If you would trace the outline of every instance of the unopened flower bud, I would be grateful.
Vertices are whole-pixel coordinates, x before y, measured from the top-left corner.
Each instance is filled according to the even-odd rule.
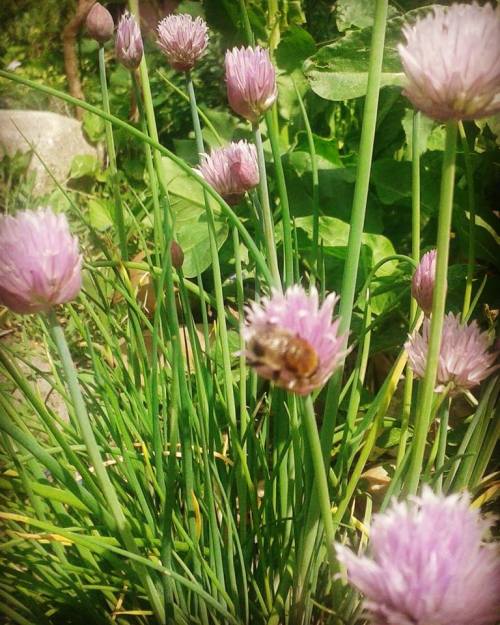
[[[432,250],[424,254],[413,276],[412,283],[412,295],[415,299],[420,307],[428,317],[432,311],[432,303],[434,290],[436,267],[436,250]]]
[[[115,50],[115,54],[118,61],[131,71],[138,68],[142,59],[143,53],[143,43],[139,26],[132,15],[126,12],[121,18],[117,28]]]
[[[113,36],[114,26],[113,18],[108,10],[97,1],[92,7],[87,16],[86,21],[86,27],[89,35],[98,42],[102,44],[109,40]]]
[[[235,112],[251,122],[256,123],[267,109],[273,104],[277,97],[276,76],[275,68],[271,62],[268,51],[257,46],[255,49],[250,47],[235,48],[226,52],[225,63],[227,90],[228,100],[231,107]]]
[[[182,266],[184,261],[184,253],[180,245],[174,240],[172,240],[171,245],[171,259],[172,265],[175,269],[179,270]]]

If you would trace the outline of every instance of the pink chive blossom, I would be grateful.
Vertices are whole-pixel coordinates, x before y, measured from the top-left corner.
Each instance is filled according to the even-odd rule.
[[[244,353],[250,365],[254,367],[259,375],[273,381],[276,385],[299,394],[304,395],[321,386],[327,381],[346,354],[344,347],[346,335],[339,335],[339,319],[332,320],[333,311],[338,300],[337,294],[331,292],[320,306],[317,289],[312,288],[308,294],[300,285],[293,285],[284,294],[274,290],[270,297],[264,297],[260,303],[254,302],[247,307],[246,323],[243,332],[246,344]]]
[[[257,122],[265,111],[273,104],[277,97],[276,76],[275,68],[271,62],[268,51],[257,46],[256,48],[247,47],[237,48],[226,52],[225,63],[227,90],[229,104],[236,113],[253,123]]]
[[[411,26],[407,25],[402,29],[407,43],[398,45],[398,49],[407,79],[405,94],[416,107],[430,117],[439,121],[456,120],[470,120],[493,115],[500,110],[500,7],[493,8],[491,4],[480,6],[475,2],[471,4],[455,4],[449,7],[434,7],[431,12]]]
[[[438,367],[436,392],[441,392],[446,386],[451,385],[451,392],[455,394],[475,387],[484,379],[497,368],[494,364],[498,353],[488,351],[492,342],[487,332],[481,332],[475,320],[470,324],[461,324],[459,317],[449,312],[444,319]],[[430,331],[430,321],[427,317],[423,322],[422,334],[415,332],[404,345],[408,355],[409,363],[416,377],[423,379],[425,372]]]
[[[447,496],[435,495],[427,487],[422,495],[401,503],[395,502],[389,510],[374,517],[370,533],[370,557],[356,555],[347,547],[337,544],[336,548],[339,561],[346,567],[349,582],[365,595],[363,607],[371,625],[494,625],[500,613],[500,560],[495,545],[483,543],[483,538],[491,524],[480,517],[479,511],[470,507],[469,495],[465,494]]]
[[[259,174],[256,149],[254,145],[242,140],[238,142],[233,142],[228,146],[212,150],[210,155],[205,154],[201,155],[201,163],[198,170],[205,180],[210,183],[219,194],[231,205],[237,204],[246,192],[256,186],[259,182]]]
[[[411,292],[420,307],[426,315],[430,315],[432,310],[432,304],[435,280],[436,266],[436,250],[432,250],[424,254],[413,276]]]
[[[78,295],[81,287],[81,272],[82,256],[78,253],[78,239],[71,235],[65,214],[54,214],[49,207],[37,211],[23,210],[12,216],[8,215],[0,216],[0,303],[18,313],[26,314],[48,311],[52,306],[70,301]]]
[[[96,2],[89,11],[86,18],[86,28],[89,35],[98,42],[102,44],[109,40],[113,36],[114,28],[114,22],[111,14],[103,5],[98,2]]]
[[[171,66],[178,71],[188,71],[192,69],[204,53],[208,43],[208,28],[204,20],[197,16],[194,20],[191,15],[185,14],[179,15],[170,15],[161,20],[157,27],[158,37],[157,43],[166,56]]]
[[[133,16],[126,11],[121,18],[117,28],[115,47],[115,53],[117,60],[129,70],[133,70],[138,68],[142,59],[143,53],[143,43],[139,26]]]

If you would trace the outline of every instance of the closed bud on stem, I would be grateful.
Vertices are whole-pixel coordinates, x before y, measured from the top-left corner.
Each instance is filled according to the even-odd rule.
[[[172,240],[171,245],[171,262],[173,267],[178,270],[182,267],[184,260],[184,253],[180,245],[174,240]]]
[[[432,311],[432,303],[434,290],[436,267],[436,250],[431,250],[423,256],[412,278],[412,295],[426,315],[429,316]]]
[[[234,111],[252,123],[256,123],[272,105],[277,97],[276,74],[275,69],[270,59],[268,51],[257,46],[256,48],[247,47],[237,48],[226,52],[225,61],[227,92],[229,104]]]
[[[89,35],[98,42],[102,44],[109,40],[113,36],[114,26],[113,18],[108,10],[98,2],[93,5],[86,18],[86,27]]]
[[[126,11],[121,18],[117,28],[115,51],[116,59],[123,65],[130,70],[134,70],[138,68],[142,59],[143,53],[143,43],[139,26],[132,15]]]

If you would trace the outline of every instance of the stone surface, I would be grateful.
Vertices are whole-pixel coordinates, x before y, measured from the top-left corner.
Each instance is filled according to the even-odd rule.
[[[41,111],[9,110],[0,110],[0,159],[6,152],[10,157],[18,151],[23,153],[30,150],[30,143],[35,148],[58,182],[63,183],[67,180],[73,158],[77,155],[88,154],[97,157],[97,150],[87,142],[83,134],[80,122],[75,119],[50,112]],[[36,180],[34,190],[35,195],[42,195],[48,192],[54,187],[54,183],[38,158],[33,154],[28,170],[36,172]]]

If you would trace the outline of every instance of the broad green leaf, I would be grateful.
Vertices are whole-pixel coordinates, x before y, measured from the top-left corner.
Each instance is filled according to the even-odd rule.
[[[90,223],[92,227],[99,231],[103,231],[113,226],[113,221],[112,214],[113,209],[112,204],[109,200],[91,198],[88,203],[88,214]]]
[[[82,178],[88,176],[95,177],[99,170],[99,162],[95,156],[88,154],[78,155],[73,158],[70,171],[70,177],[74,179]]]
[[[209,267],[211,263],[211,256],[203,190],[196,180],[189,176],[174,163],[168,159],[163,159],[167,177],[171,207],[174,218],[175,237],[183,249],[185,257],[183,267],[185,277],[194,277]],[[212,199],[208,199],[214,213],[217,246],[219,250],[227,238],[228,230],[227,222],[221,214],[219,204]]]
[[[276,51],[276,61],[279,68],[289,72],[301,68],[304,60],[314,54],[316,47],[313,37],[305,30],[297,26],[293,26],[284,33]]]
[[[323,244],[326,253],[345,260],[347,252],[347,246],[349,231],[350,227],[348,223],[334,217],[321,216],[319,220],[319,237]],[[390,240],[383,235],[377,234],[364,233],[362,237],[362,243],[371,251],[371,257],[370,268],[388,256],[396,253]],[[296,218],[295,222],[296,226],[306,232],[309,238],[312,238],[313,224],[312,216]],[[390,262],[381,268],[379,275],[388,275],[394,272],[396,263]]]
[[[83,120],[83,129],[89,140],[94,143],[104,138],[105,131],[105,124],[104,120],[100,117],[85,110]]]
[[[351,31],[333,43],[323,47],[305,63],[305,73],[308,78],[312,89],[317,95],[330,100],[339,101],[365,96],[367,86],[369,57],[371,46],[372,28],[369,26],[358,31]],[[397,50],[397,46],[403,39],[401,31],[405,22],[414,19],[427,9],[417,9],[408,13],[403,17],[397,16],[387,21],[384,55],[380,87],[391,85],[400,86],[404,85],[404,75]]]

